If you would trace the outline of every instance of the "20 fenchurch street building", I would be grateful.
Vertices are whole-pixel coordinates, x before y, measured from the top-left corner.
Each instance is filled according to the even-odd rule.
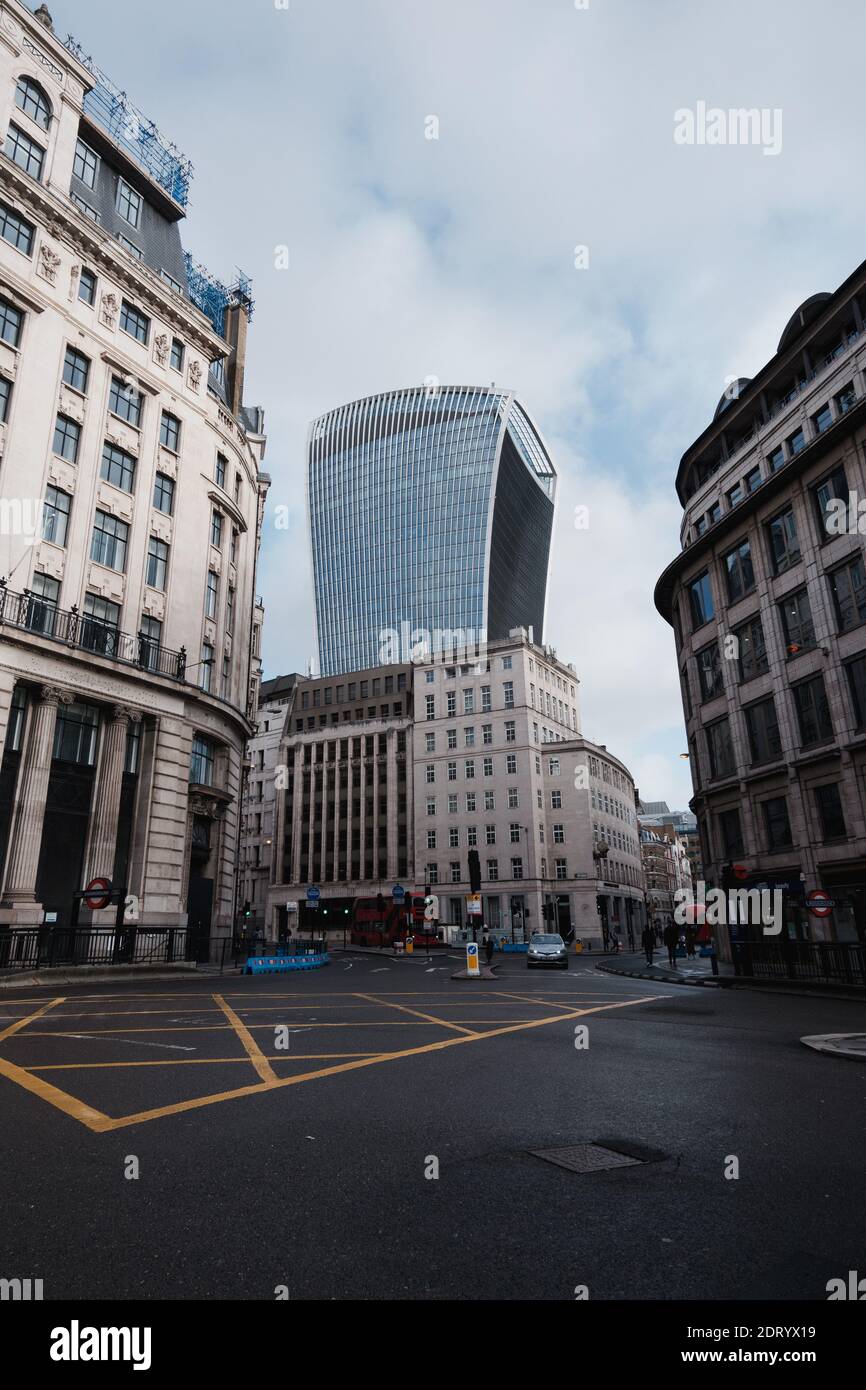
[[[309,437],[308,487],[319,660],[322,675],[338,674],[410,657],[409,644],[422,639],[432,652],[453,647],[455,633],[466,634],[466,643],[503,638],[518,625],[534,630],[536,640],[543,640],[549,556],[558,476],[538,429],[512,392],[495,388],[421,386],[365,398],[330,411],[314,422]]]

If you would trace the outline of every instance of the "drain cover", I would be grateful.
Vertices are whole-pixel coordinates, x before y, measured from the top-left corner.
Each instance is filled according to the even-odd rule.
[[[580,1144],[575,1146],[530,1152],[536,1157],[573,1172],[584,1173],[608,1170],[640,1165],[644,1161],[628,1155],[596,1144]]]

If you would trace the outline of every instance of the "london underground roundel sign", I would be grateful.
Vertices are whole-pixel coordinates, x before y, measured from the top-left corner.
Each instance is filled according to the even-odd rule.
[[[828,892],[822,889],[816,889],[809,893],[806,900],[808,909],[813,916],[824,918],[830,915],[833,909],[834,903]]]
[[[84,905],[92,911],[102,910],[109,905],[112,891],[111,881],[105,878],[95,878],[87,885],[84,895]]]

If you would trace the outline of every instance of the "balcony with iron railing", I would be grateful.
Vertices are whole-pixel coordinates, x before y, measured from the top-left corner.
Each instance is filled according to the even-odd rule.
[[[69,649],[88,653],[133,667],[147,673],[186,683],[187,671],[187,655],[185,647],[178,652],[165,648],[157,641],[141,632],[135,635],[126,633],[103,621],[80,612],[77,607],[67,610],[60,609],[43,598],[26,590],[20,593],[9,590],[5,580],[0,580],[0,634],[6,627],[33,635]]]

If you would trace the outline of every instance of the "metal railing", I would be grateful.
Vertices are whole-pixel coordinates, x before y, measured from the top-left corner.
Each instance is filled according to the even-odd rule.
[[[39,636],[77,650],[89,652],[155,674],[183,682],[186,678],[187,654],[185,648],[175,653],[141,632],[135,635],[125,633],[99,619],[83,614],[75,606],[70,610],[60,609],[39,596],[26,590],[20,593],[9,590],[5,580],[0,579],[0,628],[4,625]]]
[[[806,942],[783,939],[778,941],[738,942],[733,944],[733,960],[735,975],[743,977],[794,980],[809,982],[844,984],[866,987],[866,946],[862,943]]]
[[[149,927],[109,928],[37,927],[0,927],[0,970],[35,970],[57,967],[75,966],[164,964],[182,962],[187,958],[187,931],[184,927],[154,928]]]

